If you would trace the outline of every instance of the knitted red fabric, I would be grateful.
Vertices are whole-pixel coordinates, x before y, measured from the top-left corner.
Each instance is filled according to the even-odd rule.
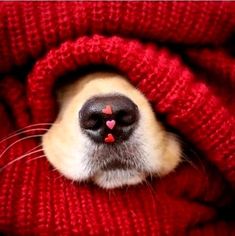
[[[154,179],[145,184],[128,188],[106,191],[90,183],[74,183],[64,178],[44,158],[36,159],[44,153],[35,153],[18,161],[18,158],[39,145],[44,125],[36,125],[38,132],[22,132],[0,142],[0,168],[0,232],[12,235],[71,235],[76,234],[91,235],[231,235],[235,232],[234,222],[231,214],[234,201],[235,173],[235,139],[234,100],[232,96],[235,89],[235,60],[227,50],[227,43],[232,36],[235,25],[235,4],[227,2],[105,2],[29,2],[25,3],[0,3],[0,124],[1,128],[0,137],[4,137],[16,130],[32,124],[53,122],[57,112],[53,91],[56,80],[61,77],[69,79],[65,75],[75,70],[79,70],[88,65],[101,64],[113,66],[123,73],[137,87],[142,91],[153,105],[156,112],[165,115],[168,123],[179,131],[199,152],[198,156],[188,154],[193,164],[182,163],[174,172],[161,179]]]

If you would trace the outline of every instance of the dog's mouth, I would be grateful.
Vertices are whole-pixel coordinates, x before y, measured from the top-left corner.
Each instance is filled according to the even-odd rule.
[[[119,170],[127,170],[134,169],[139,170],[143,168],[141,167],[145,164],[140,161],[144,159],[142,154],[140,150],[140,145],[137,143],[129,141],[125,142],[127,143],[121,143],[113,145],[98,145],[94,147],[91,151],[89,155],[90,157],[90,162],[93,167],[98,170],[104,171]]]
[[[100,169],[103,171],[118,170],[126,170],[134,168],[132,167],[134,166],[129,163],[123,163],[122,161],[118,160],[113,160],[111,161],[110,161],[104,164]]]
[[[140,145],[134,142],[129,142],[127,143],[122,143],[110,146],[111,145],[103,145],[97,146],[93,152],[93,157],[91,162],[94,168],[92,169],[96,170],[93,175],[93,179],[97,184],[106,188],[110,188],[122,186],[124,185],[135,184],[142,181],[145,175],[143,157],[140,150]]]

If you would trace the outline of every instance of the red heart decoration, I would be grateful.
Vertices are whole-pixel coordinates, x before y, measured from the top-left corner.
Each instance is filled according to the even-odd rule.
[[[114,120],[110,120],[106,121],[106,124],[108,128],[112,130],[116,124],[116,121]]]
[[[115,142],[115,139],[113,135],[112,134],[108,134],[105,139],[104,141],[107,143],[111,143]]]
[[[112,113],[112,109],[110,105],[107,105],[103,110],[102,108],[102,113],[109,115],[113,114]]]

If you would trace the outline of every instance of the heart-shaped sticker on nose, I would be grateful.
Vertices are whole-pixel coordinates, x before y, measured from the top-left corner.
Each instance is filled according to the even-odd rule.
[[[114,120],[110,120],[106,121],[106,124],[108,128],[112,130],[116,124],[116,121]]]
[[[108,134],[105,139],[104,141],[107,143],[111,143],[115,142],[115,139],[113,135],[112,134]]]
[[[113,114],[112,113],[112,109],[110,105],[107,105],[103,110],[102,108],[102,113],[109,115]]]

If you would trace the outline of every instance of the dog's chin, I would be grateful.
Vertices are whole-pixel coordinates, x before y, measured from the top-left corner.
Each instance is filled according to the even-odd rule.
[[[114,188],[122,187],[128,185],[134,185],[142,182],[146,177],[146,175],[145,174],[133,169],[112,169],[110,170],[100,171],[93,177],[93,181],[98,185],[103,188],[109,189]]]

